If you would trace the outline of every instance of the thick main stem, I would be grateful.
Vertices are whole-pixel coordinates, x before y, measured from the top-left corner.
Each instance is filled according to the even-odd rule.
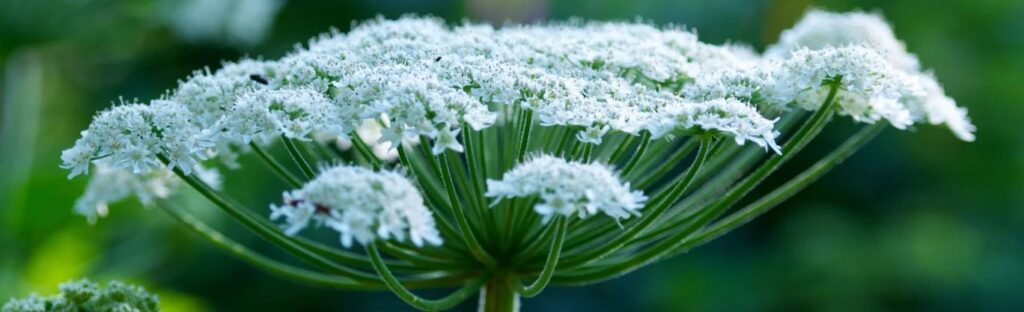
[[[493,312],[508,312],[519,311],[520,305],[520,296],[511,288],[506,280],[507,277],[496,276],[486,283],[480,290],[480,298],[478,311]]]

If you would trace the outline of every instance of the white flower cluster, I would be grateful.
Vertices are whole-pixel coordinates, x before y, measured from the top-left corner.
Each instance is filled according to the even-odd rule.
[[[832,46],[839,46],[853,44],[861,44],[875,49],[896,67],[908,70],[916,70],[920,67],[917,57],[907,52],[905,44],[897,39],[892,29],[881,15],[859,12],[836,13],[814,9],[807,12],[793,27],[782,32],[778,42],[766,49],[765,56],[775,58],[784,58],[794,51],[804,48],[816,50]]]
[[[120,201],[133,195],[145,206],[151,205],[154,200],[169,197],[174,189],[179,186],[180,181],[175,174],[165,169],[155,170],[141,174],[134,174],[129,171],[113,167],[104,161],[100,161],[95,164],[95,170],[92,174],[84,192],[76,201],[74,207],[74,212],[85,217],[89,223],[95,223],[98,218],[107,216],[109,209],[109,204]],[[221,183],[221,177],[217,170],[195,166],[194,171],[195,176],[214,189],[220,189]]]
[[[90,163],[101,160],[114,169],[143,175],[157,170],[178,169],[189,175],[204,158],[217,157],[231,168],[238,153],[247,151],[249,143],[266,144],[278,136],[300,139],[329,137],[343,143],[367,123],[380,127],[373,149],[389,149],[425,138],[434,153],[464,150],[458,137],[465,127],[475,130],[512,123],[512,111],[529,110],[541,126],[573,126],[580,141],[598,145],[609,131],[636,134],[646,131],[655,139],[680,134],[711,134],[733,138],[739,145],[749,141],[779,153],[773,118],[789,108],[818,109],[835,83],[839,113],[865,123],[885,121],[902,130],[916,123],[946,124],[960,139],[972,141],[974,129],[964,109],[956,106],[931,74],[919,70],[916,57],[909,53],[880,16],[861,13],[840,14],[812,11],[762,56],[743,46],[702,44],[692,32],[676,28],[660,28],[642,23],[572,21],[561,23],[495,27],[468,23],[451,28],[439,19],[408,17],[392,20],[377,19],[358,25],[349,33],[326,33],[279,60],[246,60],[225,64],[219,71],[199,70],[163,98],[147,104],[123,104],[98,114],[73,147],[62,152],[62,167],[70,170],[69,178],[89,171]]]
[[[781,154],[781,147],[775,143],[775,137],[780,134],[773,129],[775,120],[769,120],[760,115],[754,108],[736,99],[729,98],[709,100],[691,105],[670,105],[664,110],[663,119],[658,122],[659,127],[651,127],[652,137],[657,137],[675,128],[691,129],[732,134],[736,143],[742,145],[746,141],[751,141],[762,147],[771,149],[777,153]]]
[[[70,170],[69,178],[88,172],[90,162],[99,159],[109,159],[109,164],[116,168],[129,170],[134,174],[143,174],[162,167],[158,155],[166,157],[168,166],[178,168],[188,175],[201,160],[207,157],[207,149],[213,146],[211,132],[194,127],[192,113],[176,102],[165,100],[154,100],[149,105],[139,104],[121,104],[98,114],[88,128],[70,149],[63,151],[61,158],[63,162],[62,167]]]
[[[817,50],[802,48],[791,53],[789,57],[771,69],[769,85],[764,89],[762,94],[768,102],[785,105],[792,103],[809,110],[817,110],[826,98],[832,83],[839,84],[835,100],[841,113],[850,116],[857,121],[871,123],[884,119],[898,129],[904,129],[913,123],[909,110],[899,101],[904,94],[920,94],[924,92],[908,76],[894,68],[877,51],[861,46],[854,45],[839,47],[828,47]]]
[[[567,161],[557,157],[544,155],[535,157],[506,172],[501,180],[488,180],[486,196],[500,200],[504,198],[539,196],[541,202],[534,206],[535,212],[542,215],[545,223],[556,215],[587,217],[601,212],[615,219],[622,219],[637,215],[647,198],[641,191],[631,191],[628,182],[622,182],[610,168],[598,163],[584,163]]]
[[[809,87],[796,97],[795,101],[813,101],[822,99],[824,91],[812,85],[823,74],[838,74],[843,76],[845,89],[838,97],[843,112],[859,120],[869,122],[885,119],[898,128],[904,128],[916,122],[925,121],[931,124],[944,124],[959,138],[966,141],[973,141],[975,128],[968,118],[965,109],[957,106],[954,100],[947,96],[932,74],[921,72],[917,57],[909,52],[880,15],[859,12],[839,13],[811,10],[794,27],[783,32],[779,42],[767,48],[765,56],[769,63],[777,64],[768,67],[786,77],[776,77],[773,85],[780,86],[796,83]],[[803,107],[814,104],[800,102]],[[784,74],[787,70],[798,74]],[[878,65],[886,62],[888,66]]]
[[[329,227],[340,233],[341,245],[351,247],[353,240],[365,245],[377,239],[403,241],[408,237],[417,247],[425,244],[440,245],[442,241],[431,212],[424,204],[421,196],[415,186],[402,174],[389,171],[376,172],[362,167],[340,166],[328,169],[299,189],[283,193],[283,206],[271,205],[271,219],[283,219],[285,233],[294,235],[312,223]]]
[[[235,100],[235,104],[229,108],[221,118],[213,125],[214,129],[220,129],[224,141],[242,145],[252,142],[268,143],[279,134],[289,138],[305,140],[312,131],[321,130],[327,134],[342,135],[349,131],[346,127],[348,122],[337,119],[343,116],[338,110],[322,93],[306,88],[282,90],[259,89],[239,95]]]

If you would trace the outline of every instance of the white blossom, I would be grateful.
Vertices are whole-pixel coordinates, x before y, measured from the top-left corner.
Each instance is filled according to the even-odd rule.
[[[170,99],[183,105],[196,116],[195,121],[200,127],[206,128],[211,126],[234,105],[235,98],[240,94],[256,88],[264,88],[270,83],[274,83],[276,63],[272,62],[246,59],[237,62],[227,63],[219,70],[212,72],[208,69],[197,71],[189,78],[178,83],[178,87],[171,93]]]
[[[903,129],[914,123],[909,111],[899,100],[906,94],[919,94],[924,91],[903,72],[896,69],[874,50],[856,45],[839,47],[830,47],[814,50],[804,48],[794,51],[786,60],[774,62],[768,87],[764,88],[762,93],[769,102],[783,106],[794,104],[805,109],[817,110],[827,97],[831,84],[837,83],[838,91],[835,98],[840,114],[847,115],[860,122],[872,123],[884,119],[896,128]]]
[[[933,124],[946,124],[961,140],[972,141],[975,128],[966,115],[966,109],[957,107],[954,100],[947,96],[932,74],[921,71],[917,57],[907,51],[904,43],[897,39],[892,29],[881,15],[861,12],[836,13],[817,10],[811,10],[792,28],[783,32],[778,43],[769,46],[765,54],[770,59],[785,59],[804,50],[830,50],[841,46],[855,45],[874,50],[884,58],[892,67],[888,72],[897,72],[896,76],[902,81],[901,95],[895,104],[889,99],[877,102],[874,107],[860,99],[851,99],[850,94],[839,94],[840,103],[845,102],[850,110],[862,110],[872,109],[891,122],[898,128],[902,128],[914,122],[924,121]],[[865,118],[859,114],[850,114],[856,119],[869,122],[878,119],[873,117]],[[888,78],[878,77],[880,81]]]
[[[328,99],[321,93],[306,88],[290,89],[291,88],[273,90],[263,88],[244,93],[235,98],[235,102],[213,126],[221,137],[237,144],[247,144],[251,142],[265,143],[279,136],[304,140],[314,131],[343,136],[347,134],[358,119],[353,116],[346,116]]]
[[[149,206],[157,199],[164,199],[170,196],[176,188],[180,185],[180,181],[174,173],[166,169],[154,170],[144,174],[134,174],[127,170],[117,168],[104,161],[98,161],[83,194],[76,201],[74,205],[74,212],[85,217],[89,223],[95,223],[98,218],[106,216],[109,212],[109,205],[127,198],[133,195],[145,206]],[[194,171],[195,175],[203,182],[215,189],[220,189],[221,179],[219,173],[215,170],[196,166]]]
[[[442,241],[430,210],[424,206],[423,199],[411,181],[400,173],[389,171],[376,172],[362,167],[338,166],[327,170],[299,189],[283,193],[284,202],[281,206],[271,205],[271,219],[283,219],[285,232],[290,235],[294,235],[312,223],[326,226],[340,233],[342,246],[350,247],[354,241],[364,245],[378,239],[403,241],[408,238],[418,247],[425,244],[440,245]]]
[[[505,198],[539,196],[541,200],[534,208],[535,212],[543,216],[545,222],[556,215],[572,216],[577,215],[582,219],[598,213],[603,213],[615,219],[622,219],[637,215],[647,198],[641,191],[631,191],[628,182],[622,182],[610,168],[602,164],[574,162],[551,156],[544,155],[535,157],[527,161],[519,164],[511,170],[505,173],[501,180],[488,180],[485,196],[493,198],[497,201]]]
[[[697,103],[683,103],[666,107],[659,121],[651,129],[654,138],[675,129],[685,129],[715,133],[721,133],[732,137],[736,143],[741,145],[748,141],[781,154],[781,149],[774,140],[779,134],[774,128],[775,120],[769,120],[759,114],[756,109],[749,105],[734,99],[716,99]]]
[[[874,49],[893,65],[900,69],[914,71],[918,70],[919,64],[917,57],[907,51],[904,43],[897,39],[892,29],[882,16],[877,14],[858,12],[835,13],[815,9],[809,11],[791,28],[783,31],[778,42],[768,47],[765,53],[767,57],[778,58],[784,58],[801,48],[818,49],[856,44]]]
[[[195,166],[207,156],[206,150],[213,146],[208,131],[201,130],[192,123],[193,115],[181,105],[176,102],[164,100],[155,100],[150,105],[138,104],[121,104],[98,114],[88,128],[76,142],[74,146],[62,153],[62,168],[71,170],[69,179],[81,173],[88,173],[89,161],[105,158],[113,167],[130,171],[134,174],[144,174],[163,167],[157,155],[166,157],[168,167],[181,169],[185,174],[190,174]]]

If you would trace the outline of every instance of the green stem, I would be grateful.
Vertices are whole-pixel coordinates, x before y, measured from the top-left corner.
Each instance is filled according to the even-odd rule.
[[[553,240],[546,260],[543,268],[538,278],[532,284],[525,286],[517,282],[513,279],[509,279],[512,288],[518,293],[528,298],[535,296],[541,292],[548,284],[553,276],[558,263],[562,247],[567,230],[567,226],[565,217],[559,217],[555,224],[556,228]]]
[[[256,267],[283,278],[343,289],[361,289],[374,288],[373,285],[364,284],[348,278],[328,275],[299,268],[282,263],[257,253],[223,235],[186,212],[162,202],[158,202],[157,206],[159,206],[176,220],[195,233],[205,238],[219,248]]]
[[[602,266],[581,272],[556,277],[567,283],[573,284],[594,282],[626,274],[653,262],[661,258],[684,243],[683,239],[692,234],[695,230],[713,220],[746,194],[780,166],[803,148],[822,130],[834,111],[834,99],[838,89],[838,82],[831,85],[829,93],[825,101],[819,109],[797,132],[794,136],[785,143],[782,155],[774,155],[757,168],[753,173],[731,189],[720,199],[699,213],[698,217],[686,227],[680,229],[670,236],[656,243],[620,262]]]
[[[631,158],[620,174],[621,177],[627,177],[635,169],[637,164],[644,155],[647,149],[651,143],[650,132],[644,131],[641,135],[641,142],[637,149],[633,154]]]
[[[373,152],[372,148],[370,148],[368,144],[357,134],[353,134],[351,137],[351,141],[355,150],[370,164],[373,169],[378,169],[382,167],[382,162]]]
[[[688,238],[687,243],[672,252],[676,253],[714,239],[748,222],[788,199],[799,192],[851,156],[862,147],[886,128],[886,124],[880,122],[864,128],[849,138],[838,148],[794,178],[765,196],[717,222],[700,232],[692,238]]]
[[[698,146],[697,141],[691,139],[685,143],[671,156],[666,160],[661,163],[659,167],[655,169],[652,173],[643,175],[643,180],[632,186],[636,189],[646,189],[661,179],[664,175],[669,173],[678,164],[683,160],[686,155],[689,155],[693,148]]]
[[[335,274],[339,274],[359,281],[374,282],[379,282],[378,277],[360,271],[333,263],[297,244],[277,229],[263,223],[244,212],[242,208],[236,207],[218,193],[193,176],[184,174],[179,168],[172,169],[179,177],[209,200],[254,232],[268,241],[296,256],[302,260]],[[166,157],[159,155],[160,160],[167,163]]]
[[[425,299],[414,294],[407,289],[392,273],[388,268],[380,254],[375,242],[367,245],[367,251],[370,257],[371,262],[378,273],[383,279],[386,286],[407,303],[419,309],[427,311],[437,311],[449,309],[462,302],[474,293],[483,284],[487,277],[481,277],[473,280],[463,286],[458,290],[440,299]]]
[[[517,162],[522,162],[526,154],[529,143],[532,130],[533,122],[533,110],[528,109],[524,112],[525,116],[523,118],[522,124],[520,125],[521,129],[518,138],[518,147],[515,158]]]
[[[472,131],[468,125],[463,127],[463,143],[466,148],[466,159],[470,177],[470,187],[476,195],[477,201],[475,209],[479,218],[482,222],[485,229],[483,240],[492,242],[497,240],[498,235],[493,220],[490,215],[490,210],[485,196],[486,166],[486,156],[482,141],[483,131]]]
[[[613,165],[618,163],[620,159],[625,153],[629,148],[635,138],[633,135],[627,134],[608,158],[608,163]]]
[[[292,159],[297,165],[305,176],[306,180],[310,180],[316,176],[316,172],[311,165],[301,153],[295,143],[295,140],[282,135],[281,138],[283,143],[286,148]]]
[[[461,205],[452,180],[451,170],[446,159],[448,154],[442,153],[440,156],[441,174],[442,182],[448,194],[450,204],[451,212],[455,217],[458,227],[472,254],[480,261],[489,267],[493,267],[497,262],[483,249],[472,230]]]
[[[520,307],[520,301],[519,294],[514,291],[503,278],[495,277],[484,286],[480,292],[481,299],[479,304],[478,311],[487,312],[518,312]]]
[[[449,205],[439,189],[443,187],[437,185],[425,168],[413,161],[412,156],[405,150],[406,146],[400,146],[398,150],[401,163],[407,168],[410,169],[420,188],[429,203],[428,207],[435,213],[439,229],[444,236],[454,238],[460,236],[446,216],[438,207],[444,208],[445,212],[451,212]],[[452,240],[456,247],[462,247],[462,241]],[[433,158],[426,161],[433,163]],[[448,243],[443,246],[451,246]]]
[[[250,142],[250,146],[254,151],[273,172],[285,181],[292,187],[298,188],[302,186],[302,182],[296,177],[286,170],[282,165],[259,146],[253,142]]]

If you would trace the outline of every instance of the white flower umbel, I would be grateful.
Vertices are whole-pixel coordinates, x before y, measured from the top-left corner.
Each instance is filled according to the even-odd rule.
[[[284,204],[271,206],[271,219],[283,219],[285,232],[290,235],[296,234],[312,222],[321,225],[325,225],[339,232],[342,246],[351,247],[353,240],[365,245],[377,239],[403,241],[408,238],[418,247],[425,244],[440,245],[442,241],[431,212],[423,203],[423,199],[414,185],[404,175],[390,171],[375,172],[361,167],[339,166],[328,169],[299,189],[284,193]]]
[[[654,122],[649,128],[654,138],[662,136],[676,129],[681,129],[693,132],[708,132],[732,137],[736,143],[741,145],[748,141],[781,154],[781,148],[774,140],[779,134],[774,128],[775,120],[769,120],[759,114],[754,107],[734,99],[717,99],[698,103],[676,103],[664,109],[659,119]]]
[[[62,167],[70,170],[69,178],[88,172],[89,162],[99,159],[107,159],[112,167],[127,170],[134,174],[144,174],[163,167],[157,155],[163,155],[168,161],[168,166],[181,169],[185,174],[190,174],[199,161],[206,158],[208,148],[213,146],[208,132],[201,130],[192,123],[193,115],[183,106],[176,102],[164,100],[154,100],[150,105],[138,104],[121,104],[98,114],[88,128],[76,142],[73,147],[64,151],[61,156],[63,162]]]
[[[907,51],[904,43],[897,39],[892,29],[881,15],[861,12],[836,13],[819,10],[810,10],[791,28],[783,31],[778,42],[768,47],[764,54],[769,58],[786,58],[792,53],[803,48],[808,48],[814,50],[829,47],[857,44],[875,49],[896,67],[901,69],[915,71],[920,67],[917,57]]]
[[[860,122],[872,123],[884,119],[898,129],[904,129],[913,123],[911,113],[899,100],[906,94],[920,94],[924,91],[904,73],[896,69],[873,49],[854,45],[839,47],[830,47],[814,50],[804,48],[794,51],[788,59],[772,63],[769,85],[761,91],[769,103],[784,106],[794,104],[805,109],[817,110],[827,97],[831,84],[838,82],[838,91],[835,98],[840,114],[847,115]]]
[[[74,207],[75,213],[84,216],[89,223],[95,223],[98,219],[106,216],[109,212],[109,205],[127,198],[133,195],[145,206],[151,205],[155,200],[168,198],[180,184],[180,179],[171,171],[164,169],[155,170],[142,174],[134,174],[129,171],[112,167],[105,161],[97,161],[93,172],[84,192],[76,201]],[[196,177],[214,189],[220,189],[221,183],[221,176],[217,170],[195,166],[193,172]]]
[[[506,172],[501,180],[488,180],[485,196],[494,198],[496,202],[505,198],[538,196],[541,200],[534,208],[535,212],[543,216],[543,221],[546,222],[556,215],[572,216],[577,215],[582,219],[598,213],[603,213],[617,220],[637,216],[647,198],[641,191],[631,191],[628,182],[623,183],[609,167],[598,163],[584,163],[569,161],[553,156],[544,155],[534,157]]]
[[[170,98],[182,104],[197,117],[195,121],[202,128],[210,127],[214,123],[233,106],[235,98],[240,94],[256,88],[263,88],[273,82],[275,63],[271,62],[245,59],[237,62],[227,63],[219,70],[212,72],[208,69],[197,71],[189,78],[178,83],[178,87],[171,93]]]
[[[316,130],[329,134],[344,136],[353,128],[352,124],[358,120],[339,111],[337,107],[321,93],[306,88],[274,90],[263,88],[239,95],[234,103],[213,127],[224,139],[239,144],[246,144],[253,142],[264,144],[279,136],[303,140],[312,132]]]
[[[966,109],[957,107],[952,99],[947,96],[932,74],[921,71],[918,59],[914,54],[908,52],[903,42],[897,39],[892,29],[881,15],[859,12],[837,13],[815,10],[811,10],[794,27],[783,32],[779,42],[768,47],[765,56],[770,59],[786,59],[804,49],[819,50],[851,45],[855,45],[875,50],[888,61],[895,71],[900,72],[901,79],[906,80],[899,103],[908,111],[913,122],[927,122],[931,124],[946,124],[961,140],[972,141],[974,128],[966,114]],[[890,102],[886,102],[885,106],[902,118],[904,113]],[[850,100],[848,95],[840,94],[840,100]]]

